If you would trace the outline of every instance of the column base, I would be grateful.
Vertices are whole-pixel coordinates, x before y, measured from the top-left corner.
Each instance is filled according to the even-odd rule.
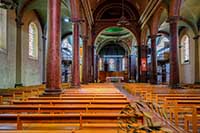
[[[72,85],[71,88],[79,89],[80,87],[80,85]]]
[[[51,97],[56,96],[60,96],[61,92],[62,94],[62,89],[51,89],[47,88],[43,91],[45,92],[41,95],[40,94],[41,98],[43,95],[43,97],[48,96],[53,96]]]
[[[87,85],[89,83],[87,82],[82,82],[81,84]]]
[[[195,81],[194,85],[195,84],[200,84],[200,81]]]
[[[22,87],[24,85],[21,83],[16,83],[15,85],[15,89],[17,87]]]
[[[183,86],[182,88],[180,84],[173,84],[168,86],[172,89],[183,89]]]

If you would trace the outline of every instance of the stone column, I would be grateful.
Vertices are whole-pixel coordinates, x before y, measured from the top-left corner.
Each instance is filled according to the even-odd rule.
[[[61,38],[60,34],[61,32],[60,28],[61,20],[60,16],[61,12],[61,0],[48,0],[49,4],[48,11],[49,15],[48,26],[49,30],[48,28],[49,35],[48,33],[48,51],[47,60],[47,64],[46,81],[46,88],[44,94],[45,95],[57,95],[61,93],[61,65],[60,48]]]
[[[17,29],[16,33],[17,31],[16,36],[16,80],[15,87],[19,86],[23,86],[22,81],[22,47],[21,43],[22,45],[21,38],[22,26],[23,24],[20,16],[17,16],[16,21],[16,27],[17,27],[16,31]]]
[[[77,20],[73,20],[73,53],[72,68],[72,87],[75,88],[79,88],[80,86],[80,62],[79,59],[80,61],[79,57],[80,59],[79,52],[80,48],[79,47],[79,21]]]
[[[170,84],[169,82],[170,87],[174,88],[178,88],[179,86],[179,72],[178,55],[178,30],[177,25],[178,21],[178,17],[174,17],[176,16],[172,17],[169,17],[168,23],[169,21],[170,25],[170,53],[171,51],[170,56]]]
[[[150,83],[153,84],[157,84],[157,58],[156,43],[156,39],[157,35],[151,35],[151,76]]]
[[[87,73],[88,67],[87,69],[88,65],[88,58],[87,45],[87,41],[88,37],[87,36],[83,36],[82,38],[83,42],[83,61],[82,65],[83,63],[82,68],[82,80],[83,84],[87,84],[88,82],[88,71]]]
[[[200,35],[198,35],[193,38],[195,41],[195,84],[200,84],[200,80],[199,65],[199,60],[200,56],[199,51],[199,41]]]

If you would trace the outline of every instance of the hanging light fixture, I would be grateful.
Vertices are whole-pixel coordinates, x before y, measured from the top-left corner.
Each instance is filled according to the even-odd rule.
[[[122,0],[122,4],[120,5],[122,5],[121,10],[122,8],[122,15],[117,23],[117,26],[125,26],[130,25],[130,23],[127,19],[124,14],[124,0]]]

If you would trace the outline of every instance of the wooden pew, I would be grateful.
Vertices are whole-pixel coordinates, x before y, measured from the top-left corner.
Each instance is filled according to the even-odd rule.
[[[130,103],[126,100],[28,100],[24,101],[18,100],[14,100],[13,99],[12,104],[18,105],[21,104],[25,105],[23,104],[49,104],[53,105],[58,104],[126,104]]]
[[[126,100],[128,99],[124,96],[125,97],[29,97],[28,100]]]
[[[200,94],[195,93],[193,94],[156,94],[155,98],[155,102],[158,104],[163,104],[164,102],[165,97],[200,97]]]
[[[192,132],[194,133],[198,133],[198,130],[200,126],[199,122],[200,120],[200,106],[193,106],[192,110],[192,114],[190,115],[185,115],[184,124],[184,129],[187,131],[189,131],[189,124],[191,121],[192,125]]]
[[[59,96],[64,97],[93,97],[91,96],[96,97],[124,97],[124,95],[122,94],[81,94],[79,93],[75,94],[71,93],[73,94],[62,94]]]
[[[14,97],[14,93],[10,92],[5,92],[7,93],[0,93],[0,96],[2,96],[2,103],[5,104],[11,104],[11,101],[14,100],[15,96]]]
[[[128,118],[132,116],[129,116],[116,113],[99,113],[95,114],[91,113],[70,113],[68,114],[0,114],[0,122],[3,123],[17,123],[17,128],[18,130],[22,130],[23,128],[23,124],[26,123],[78,123],[80,128],[84,127],[84,123],[88,124],[97,123],[105,123],[103,124],[110,123],[117,123],[119,117],[124,118]],[[143,117],[142,115],[137,118],[137,119],[143,121]]]
[[[0,105],[3,104],[3,98],[4,97],[0,96]]]
[[[78,105],[55,105],[57,106],[51,105],[45,105],[47,106],[39,105],[1,105],[0,108],[0,113],[70,113],[74,112],[78,113],[83,112],[88,112],[99,113],[97,112],[106,113],[112,112],[114,113],[118,112],[118,113],[127,105],[109,105],[105,104],[99,105],[93,104],[89,105],[91,104],[85,105],[82,104]]]

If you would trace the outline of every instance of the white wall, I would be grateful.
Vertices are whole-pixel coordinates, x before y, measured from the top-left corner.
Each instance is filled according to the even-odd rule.
[[[42,82],[42,32],[40,24],[34,12],[33,11],[29,11],[31,12],[26,13],[23,18],[24,18],[23,20],[24,24],[22,30],[22,54],[22,81],[23,85],[27,86],[28,85],[34,85],[41,84]],[[32,21],[33,22],[37,25],[39,35],[38,38],[39,39],[38,43],[38,59],[33,59],[29,57],[29,48],[28,29],[29,25]]]
[[[34,12],[32,10],[31,12],[25,13],[22,21],[24,24],[22,27],[22,83],[24,86],[41,84],[42,82],[42,32],[40,24]],[[7,50],[5,51],[0,51],[0,88],[9,88],[14,87],[14,86],[16,82],[16,25],[15,18],[16,20],[15,11],[13,10],[8,10],[7,27]],[[39,36],[39,43],[38,60],[34,60],[29,58],[28,53],[28,25],[31,21],[35,22],[38,28]]]
[[[194,36],[193,31],[190,29],[186,29],[182,31],[179,37],[179,44],[181,44],[181,40],[184,35],[187,34],[190,38],[189,55],[190,53],[189,62],[190,63],[185,64],[181,64],[181,50],[179,47],[179,62],[180,66],[179,64],[180,82],[182,83],[186,83],[191,84],[195,82],[195,42],[193,38]]]
[[[7,49],[6,51],[0,51],[0,88],[7,88],[14,87],[15,83],[15,71],[16,67],[15,63],[16,59],[16,32],[15,11],[8,10],[7,13]],[[5,34],[6,34],[6,33],[2,33]]]

